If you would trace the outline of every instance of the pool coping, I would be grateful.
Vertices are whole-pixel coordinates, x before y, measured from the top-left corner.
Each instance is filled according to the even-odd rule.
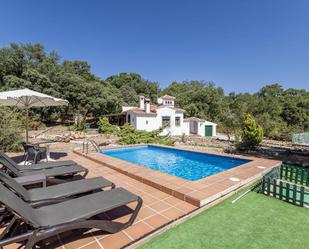
[[[241,159],[251,160],[251,161],[222,172],[201,179],[196,181],[191,181],[187,180],[145,167],[97,152],[95,152],[84,155],[80,149],[74,151],[74,152],[100,164],[111,168],[130,177],[153,187],[198,207],[201,207],[208,204],[221,197],[235,190],[245,186],[256,180],[276,166],[281,165],[281,161],[269,159],[250,157],[239,155],[231,155],[223,152],[209,151],[197,148],[187,148],[167,146],[152,144],[138,144],[140,145],[121,146],[117,146],[103,149],[114,149],[128,147],[146,146],[148,145],[179,150],[196,152],[206,154],[210,154]]]

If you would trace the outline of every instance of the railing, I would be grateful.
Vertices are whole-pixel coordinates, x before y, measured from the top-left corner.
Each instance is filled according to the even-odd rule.
[[[262,182],[262,192],[266,195],[271,196],[290,203],[304,207],[302,206],[307,205],[309,205],[309,203],[305,201],[305,194],[309,194],[305,191],[305,186],[299,186],[296,184],[281,181],[280,179],[271,179],[269,178],[263,181]]]
[[[309,207],[309,190],[305,187],[308,186],[309,170],[305,168],[302,168],[284,164],[279,167],[275,168],[263,177],[260,187],[260,192],[266,195],[271,196],[290,203],[300,206],[304,206]]]
[[[89,139],[85,139],[83,143],[83,154],[88,154],[89,152],[89,145],[92,145],[94,148],[96,152],[100,151],[100,148],[98,144],[93,140]]]
[[[280,179],[281,179],[294,183],[306,186],[309,186],[309,169],[295,166],[287,165],[283,164],[281,167],[280,174]]]

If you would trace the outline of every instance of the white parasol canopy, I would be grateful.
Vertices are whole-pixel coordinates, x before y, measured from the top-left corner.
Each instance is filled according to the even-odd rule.
[[[66,100],[61,99],[57,98],[38,92],[25,88],[26,89],[14,90],[10,91],[0,92],[0,105],[11,106],[15,106],[21,109],[25,109],[27,113],[26,134],[26,139],[28,142],[28,124],[29,108],[34,107],[39,107],[62,106],[67,106],[69,102]]]
[[[15,106],[19,108],[24,109],[34,107],[60,106],[67,105],[68,105],[68,101],[50,96],[42,93],[31,90],[26,88],[26,89],[15,90],[3,92],[0,92],[0,104],[2,105],[11,106]]]

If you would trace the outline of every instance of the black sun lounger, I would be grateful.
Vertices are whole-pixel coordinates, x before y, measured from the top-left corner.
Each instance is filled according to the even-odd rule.
[[[43,174],[47,177],[66,176],[72,176],[79,173],[82,173],[84,177],[88,174],[88,170],[85,168],[77,164],[68,166],[61,166],[53,168],[39,169],[28,169],[20,170],[16,167],[15,166],[17,165],[12,164],[6,160],[1,159],[0,157],[0,162],[4,167],[6,169],[18,177],[23,176],[38,174]]]
[[[0,158],[2,161],[6,161],[10,164],[12,165],[19,170],[38,170],[42,169],[59,167],[66,166],[76,165],[77,163],[72,160],[68,160],[49,162],[36,164],[28,165],[19,165],[12,159],[3,152],[0,152]]]
[[[108,180],[102,177],[94,177],[96,178],[78,180],[50,186],[42,188],[35,188],[28,190],[25,188],[13,178],[3,172],[0,171],[0,181],[7,187],[11,189],[19,196],[25,201],[32,204],[36,206],[40,205],[47,205],[53,203],[57,203],[63,201],[68,197],[73,197],[90,191],[101,190],[107,188],[115,188],[114,184]]]
[[[87,229],[96,228],[111,233],[115,233],[133,224],[134,221],[142,205],[142,199],[124,189],[120,188],[113,189],[109,191],[104,191],[91,194],[59,203],[38,208],[33,208],[0,183],[0,201],[14,216],[0,236],[0,247],[15,243],[25,242],[25,249],[30,249],[43,240],[64,232],[79,229]],[[133,211],[130,218],[127,222],[123,223],[98,218],[97,215],[134,202],[138,203]],[[16,233],[17,228],[27,223],[22,233]]]

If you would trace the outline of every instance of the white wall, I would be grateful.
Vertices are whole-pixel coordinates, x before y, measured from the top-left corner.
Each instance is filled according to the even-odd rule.
[[[171,100],[163,99],[163,104],[169,106],[174,106],[174,100]]]
[[[198,124],[198,130],[197,134],[201,136],[205,136],[205,123],[203,122],[197,122]]]
[[[177,112],[175,110],[168,107],[162,107],[157,109],[157,115],[149,115],[137,114],[129,110],[127,112],[127,122],[129,122],[128,117],[130,114],[130,118],[131,124],[135,129],[148,131],[152,131],[158,129],[162,126],[162,117],[165,116],[169,116],[170,118],[170,127],[164,129],[161,135],[165,135],[169,133],[175,136],[188,135],[190,134],[189,129],[189,122],[184,122],[183,119],[184,121],[183,113]],[[176,122],[175,118],[180,116],[180,126],[176,126]]]
[[[181,136],[182,134],[189,135],[190,135],[190,125],[189,127],[190,123],[188,122],[183,122],[182,132]]]
[[[189,123],[185,122],[183,122],[183,113],[179,113],[177,112],[173,109],[167,107],[157,108],[157,115],[146,115],[133,113],[130,109],[127,113],[127,123],[129,114],[130,116],[131,125],[135,128],[139,130],[152,131],[158,129],[162,126],[162,116],[166,116],[170,117],[170,127],[164,129],[161,135],[165,135],[169,133],[172,135],[180,135],[184,134],[189,135]],[[175,122],[176,122],[175,118],[180,116],[180,126],[176,126]]]
[[[209,126],[208,125],[212,126],[212,132],[213,136],[216,136],[216,127],[217,125],[213,123],[208,121],[203,121],[205,122],[198,122],[198,135],[203,136],[205,136],[205,126]]]
[[[156,116],[137,116],[137,120],[136,129],[140,130],[151,131],[155,130],[160,128],[160,126],[158,125]]]
[[[187,131],[187,127],[188,126],[184,125],[183,118],[183,113],[179,113],[174,110],[167,107],[163,107],[158,109],[157,110],[157,121],[162,127],[162,117],[165,116],[169,116],[170,118],[170,127],[164,129],[162,133],[162,135],[165,135],[169,133],[172,135],[181,135],[185,133],[186,135]],[[176,123],[175,119],[176,117],[180,117],[180,126],[176,126],[175,121]]]
[[[130,125],[136,129],[137,129],[137,121],[136,114],[130,111],[128,111],[126,117],[126,122],[132,124]],[[130,116],[130,121],[129,119]]]

